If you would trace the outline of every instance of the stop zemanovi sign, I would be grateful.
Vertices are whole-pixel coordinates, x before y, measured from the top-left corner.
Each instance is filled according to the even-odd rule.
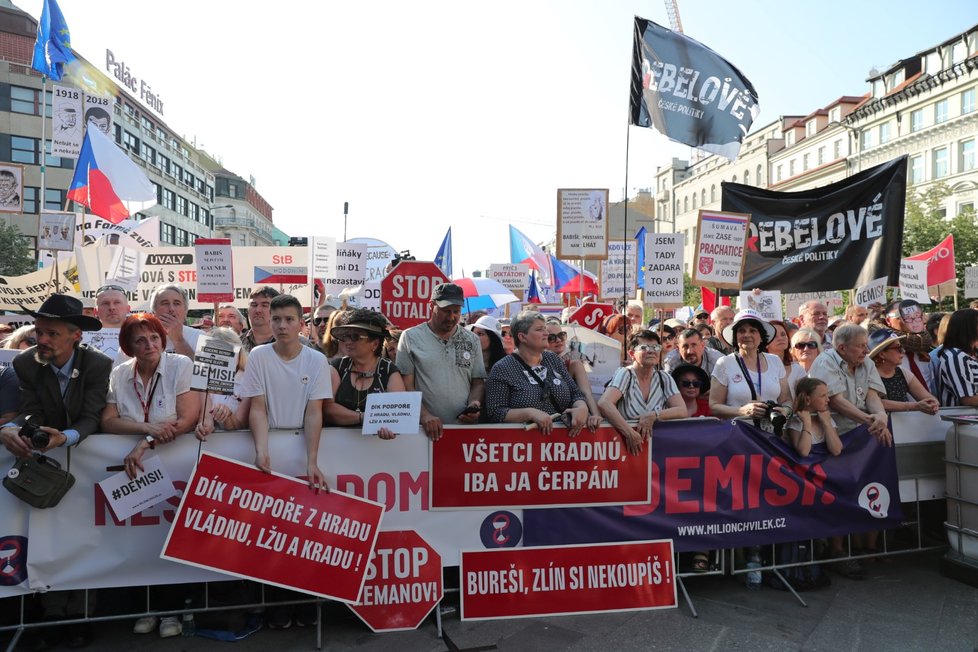
[[[366,572],[366,579],[360,595],[360,603],[347,605],[373,632],[381,632],[416,629],[443,597],[442,568],[440,555],[413,530],[379,532],[375,548]]]
[[[431,294],[435,287],[450,281],[433,262],[403,261],[381,280],[381,312],[398,328],[402,330],[419,324],[427,320],[429,316],[429,305]]]

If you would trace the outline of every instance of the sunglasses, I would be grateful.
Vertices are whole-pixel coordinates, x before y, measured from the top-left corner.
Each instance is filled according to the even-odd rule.
[[[562,332],[558,334],[548,334],[548,343],[554,343],[560,341],[565,341],[567,337],[567,333]]]
[[[115,284],[107,284],[109,285],[104,285],[98,288],[96,292],[96,295],[100,294],[105,291],[117,291],[125,293],[127,291],[119,285]]]
[[[903,349],[902,345],[895,345],[893,346],[888,347],[884,350],[891,351],[903,351]]]
[[[317,317],[312,320],[314,325],[318,326],[327,323],[329,319],[328,317]]]
[[[814,341],[808,341],[804,342],[798,342],[793,345],[794,348],[800,351],[805,349],[816,350],[818,347],[818,343]]]
[[[340,334],[333,336],[333,340],[343,343],[362,341],[370,339],[370,336],[365,334]]]
[[[691,388],[698,388],[702,387],[703,383],[698,380],[683,380],[679,382],[682,387]]]
[[[676,339],[676,335],[665,334],[663,338],[666,341],[673,341]]]
[[[658,344],[639,344],[634,346],[632,350],[637,351],[655,353],[661,352],[662,346]]]

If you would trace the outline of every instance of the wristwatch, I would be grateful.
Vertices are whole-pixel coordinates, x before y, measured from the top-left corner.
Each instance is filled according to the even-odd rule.
[[[144,440],[148,443],[150,450],[155,450],[155,447],[156,443],[155,438],[151,435],[146,435]]]

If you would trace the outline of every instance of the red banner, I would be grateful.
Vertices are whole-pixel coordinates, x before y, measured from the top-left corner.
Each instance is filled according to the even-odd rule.
[[[191,476],[161,554],[163,558],[345,602],[355,602],[360,595],[384,510],[382,505],[335,491],[316,494],[302,481],[278,474],[266,474],[247,464],[204,452]]]
[[[441,556],[413,530],[380,532],[375,549],[369,564],[365,583],[360,602],[348,607],[374,632],[416,629],[443,597]]]
[[[647,502],[650,498],[650,449],[646,443],[639,455],[629,455],[618,433],[611,427],[605,426],[592,433],[585,430],[576,438],[569,438],[564,427],[555,428],[551,435],[543,437],[538,430],[515,430],[510,427],[463,428],[447,430],[442,438],[431,445],[430,482],[431,509],[621,505]]]
[[[462,620],[489,619],[643,610],[676,607],[677,599],[671,540],[639,542],[504,549],[462,552],[460,571]]]
[[[956,279],[954,243],[953,234],[948,236],[940,243],[930,250],[907,258],[911,260],[928,260],[927,271],[927,286],[933,286]]]
[[[588,302],[583,304],[572,313],[568,319],[568,322],[575,323],[595,331],[601,323],[603,319],[615,313],[614,307],[612,304]]]

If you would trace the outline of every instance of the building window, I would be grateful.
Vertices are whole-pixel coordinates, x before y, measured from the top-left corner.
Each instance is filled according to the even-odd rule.
[[[37,200],[39,189],[38,187],[25,186],[23,190],[23,209],[24,213],[31,213],[35,214],[38,213],[38,202]]]
[[[199,207],[196,203],[192,202],[188,202],[189,212],[189,217],[195,221],[199,221],[200,216],[199,213]]]
[[[788,172],[789,178],[795,175],[795,170],[796,168],[795,163],[796,163],[794,159],[793,159],[789,161],[789,168]]]
[[[36,147],[36,139],[19,136],[11,136],[11,151],[10,158],[12,162],[31,164],[37,164]]]
[[[688,196],[684,198],[683,205],[683,212],[687,212],[689,209],[689,198]]]
[[[150,182],[154,188],[158,204],[163,204],[162,190],[162,186],[152,181]]]
[[[919,131],[923,128],[924,124],[924,114],[923,109],[919,109],[911,112],[910,129],[911,133],[914,132]]]
[[[141,148],[140,154],[143,159],[147,161],[151,165],[156,166],[156,150],[152,147],[143,142]]]
[[[692,209],[695,211],[697,208],[697,193],[694,192],[692,195]]]
[[[34,89],[15,86],[10,86],[11,102],[11,112],[33,115],[39,115],[38,98],[38,91]]]
[[[948,150],[946,146],[933,150],[933,178],[936,179],[947,176],[949,172],[948,167]]]
[[[817,154],[817,165],[822,165],[825,161],[825,147],[818,147]]]
[[[947,211],[946,207],[941,207],[934,210],[935,216],[942,220],[947,219]]]
[[[969,113],[974,111],[976,107],[976,90],[974,88],[963,91],[961,94],[961,113],[964,114]]]
[[[958,153],[958,172],[968,171],[975,168],[975,138],[959,142]]]
[[[129,151],[137,154],[138,156],[140,142],[138,138],[127,130],[123,131],[123,146]]]
[[[829,113],[829,122],[839,122],[841,118],[841,107],[838,106],[831,109]]]
[[[45,210],[52,211],[62,211],[65,207],[65,191],[57,189],[45,188]]]
[[[861,149],[864,151],[869,149],[873,147],[873,134],[871,130],[865,129],[861,134]]]
[[[912,156],[910,160],[910,182],[913,184],[921,184],[924,180],[924,174],[923,155]]]
[[[793,130],[789,130],[785,136],[785,142],[786,146],[790,146],[794,145],[795,141],[795,136]]]
[[[806,152],[803,156],[803,171],[807,171],[809,169],[810,165],[810,154]]]
[[[814,119],[806,122],[806,137],[814,135],[816,132],[817,127],[817,123]]]
[[[936,102],[934,111],[935,117],[935,124],[938,124],[947,121],[948,117],[948,107],[949,103],[947,99]]]
[[[841,152],[842,140],[840,139],[833,142],[833,160],[838,160],[842,156]]]
[[[701,205],[705,206],[706,204],[706,190],[704,187],[701,191]]]
[[[968,212],[974,213],[975,209],[975,205],[974,202],[963,202],[958,205],[958,213],[959,215],[967,211]]]
[[[750,174],[749,170],[748,170],[744,172],[744,184],[746,185],[750,185]]]
[[[763,187],[763,166],[759,164],[756,169],[756,183],[758,187]]]
[[[173,244],[175,243],[174,227],[172,224],[162,223],[162,234],[161,239],[164,243]]]
[[[238,236],[239,240],[239,245],[242,246],[247,246],[246,235],[243,235],[243,234]]]
[[[185,197],[178,195],[176,197],[176,211],[182,215],[187,216],[189,215],[188,211],[187,200]]]
[[[716,201],[716,187],[715,185],[711,185],[710,199],[711,203]]]
[[[776,181],[780,182],[782,180],[783,176],[783,167],[782,165],[778,165],[776,169]]]
[[[680,214],[680,206],[681,208],[680,200],[677,198],[675,201],[675,213],[676,215]]]
[[[886,122],[879,126],[879,143],[884,144],[890,140],[890,123]]]
[[[175,177],[177,181],[182,181],[183,177],[183,168],[179,165],[174,163],[172,166],[172,173],[174,177]]]
[[[736,183],[738,182],[738,178],[736,174],[735,173],[732,177],[732,183]]]
[[[152,135],[154,131],[154,126],[152,122],[144,115],[140,117],[140,122],[142,126],[150,132]]]
[[[164,188],[163,192],[164,198],[163,205],[171,210],[175,210],[175,194],[171,189]]]

